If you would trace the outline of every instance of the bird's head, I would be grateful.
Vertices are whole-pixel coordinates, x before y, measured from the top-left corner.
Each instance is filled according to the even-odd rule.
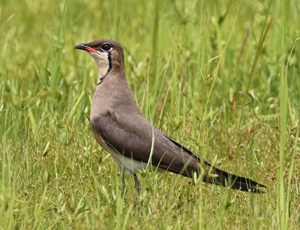
[[[107,76],[110,72],[117,71],[124,71],[124,62],[123,49],[121,45],[117,41],[106,39],[99,39],[101,40],[97,40],[87,43],[83,43],[76,46],[75,45],[75,49],[79,49],[83,50],[87,52],[92,56],[96,63],[98,67],[98,80],[97,85],[101,84],[103,81],[105,76]]]

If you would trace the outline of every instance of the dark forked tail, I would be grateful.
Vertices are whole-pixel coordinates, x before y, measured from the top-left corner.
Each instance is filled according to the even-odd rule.
[[[216,177],[209,177],[206,175],[204,175],[203,180],[205,182],[231,188],[232,189],[249,192],[250,191],[254,193],[266,193],[259,188],[263,187],[267,187],[248,178],[242,177],[232,174],[228,173],[217,168],[213,167],[213,168],[210,172],[211,176],[213,174],[219,175]],[[188,165],[180,174],[184,176],[192,178],[193,174],[196,172],[199,177],[199,172],[201,171],[200,166],[197,170],[194,166]],[[209,163],[205,162],[206,166],[208,170],[207,171],[212,167]],[[169,171],[172,171],[172,167],[170,168],[171,170]]]
[[[221,185],[225,187],[228,186],[233,189],[244,191],[248,192],[249,191],[256,193],[264,193],[263,191],[258,188],[261,187],[267,187],[248,178],[241,177],[233,174],[231,174],[216,168],[213,168],[212,173],[218,175],[218,177],[213,177],[209,178],[209,182],[213,184]]]

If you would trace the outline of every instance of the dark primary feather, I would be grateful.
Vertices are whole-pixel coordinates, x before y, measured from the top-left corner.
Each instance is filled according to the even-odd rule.
[[[107,114],[104,114],[93,120],[93,126],[98,128],[97,130],[105,142],[119,153],[125,156],[139,161],[148,162],[150,156],[152,141],[152,132],[154,132],[154,148],[152,158],[152,163],[153,165],[168,171],[188,177],[191,177],[195,171],[199,175],[200,170],[201,157],[172,139],[155,127],[143,117],[140,112],[133,111],[126,114],[110,109]],[[210,178],[204,177],[203,180],[207,182],[224,186],[231,186],[231,188],[246,191],[252,190],[250,191],[257,193],[264,193],[256,187],[265,187],[265,186],[247,178],[240,177],[226,172],[214,167],[210,173],[219,175],[218,177]],[[202,159],[208,169],[212,167],[206,160]],[[140,127],[136,127],[138,123]],[[135,129],[135,133],[131,131]]]
[[[215,174],[219,175],[218,177],[214,178],[210,178],[208,182],[214,184],[216,184],[224,186],[231,186],[231,188],[244,191],[248,191],[251,190],[252,192],[261,193],[265,193],[257,188],[258,187],[267,187],[248,178],[241,177],[233,174],[228,173],[219,169],[215,167],[214,167],[210,174]],[[200,164],[202,159],[206,166],[209,170],[211,168],[211,164],[190,150],[183,146],[166,135],[165,136],[176,145],[191,155],[195,156],[198,160]],[[207,178],[205,176],[203,181],[207,182]],[[197,174],[199,174],[199,168],[198,166],[198,170]],[[190,177],[190,175],[182,175]]]

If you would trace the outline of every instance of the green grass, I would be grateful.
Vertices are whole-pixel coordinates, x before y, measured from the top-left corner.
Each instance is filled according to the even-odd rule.
[[[9,229],[300,229],[299,182],[300,174],[299,139],[300,89],[299,41],[293,46],[295,41],[300,35],[300,12],[299,1],[219,1],[184,0],[174,1],[69,1],[40,1],[2,0],[0,4],[0,136],[0,229]],[[216,158],[216,166],[224,170],[249,177],[268,186],[265,195],[245,193],[205,184],[200,181],[171,174],[144,173],[139,175],[142,186],[141,205],[138,213],[136,189],[132,177],[126,177],[126,196],[121,200],[121,189],[122,179],[112,158],[98,146],[91,133],[89,122],[90,107],[96,83],[97,69],[93,59],[86,54],[74,49],[75,44],[108,37],[117,40],[123,45],[125,54],[126,75],[137,103],[145,117],[170,136],[211,162]],[[273,16],[273,21],[260,49],[260,42]],[[250,102],[247,106],[239,107]]]

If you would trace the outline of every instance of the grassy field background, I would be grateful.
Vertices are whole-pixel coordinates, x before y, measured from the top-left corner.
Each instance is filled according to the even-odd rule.
[[[65,0],[60,1],[0,0],[0,134],[1,138],[0,171],[0,229],[300,229],[300,194],[299,187],[300,169],[299,123],[300,105],[300,82],[299,41],[289,59],[294,42],[300,35],[300,0],[275,1],[204,1],[198,0],[140,1],[136,0],[120,1]],[[132,176],[127,178],[125,199],[121,199],[121,177],[111,157],[98,146],[91,133],[89,122],[89,114],[97,76],[96,64],[89,55],[74,49],[75,44],[108,37],[117,40],[124,46],[126,75],[137,103],[145,117],[167,134],[211,162],[216,158],[215,165],[222,169],[242,176],[246,176],[268,186],[265,194],[251,194],[205,184],[195,179],[188,179],[171,173],[161,174],[146,172],[139,175],[142,185],[140,212],[137,207],[137,197]],[[261,39],[269,27],[267,35],[260,50]]]

